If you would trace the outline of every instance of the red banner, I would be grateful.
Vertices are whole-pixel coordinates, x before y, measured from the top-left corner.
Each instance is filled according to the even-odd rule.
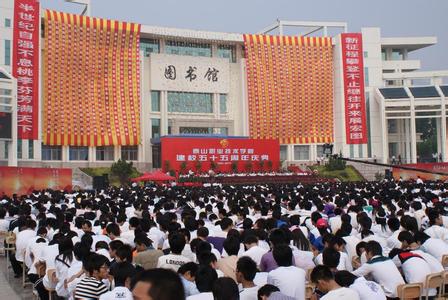
[[[403,166],[425,170],[440,173],[446,173],[446,175],[428,173],[401,169],[397,168],[393,168],[393,175],[394,179],[399,180],[400,178],[404,180],[415,180],[418,176],[423,180],[430,180],[435,181],[440,180],[444,181],[448,180],[448,163],[419,163],[415,164],[410,164],[400,165]]]
[[[14,167],[0,167],[0,195],[5,194],[10,196],[13,194],[23,195],[31,193],[34,190],[49,189],[47,188],[58,190],[63,189],[67,190],[71,189],[72,181],[72,169],[44,168],[36,168]]]
[[[177,171],[206,171],[213,169],[210,164],[213,160],[216,164],[216,172],[228,172],[233,170],[232,164],[236,164],[238,171],[248,171],[249,168],[254,171],[274,169],[272,170],[277,170],[279,166],[279,154],[280,150],[278,140],[268,139],[262,140],[243,138],[213,138],[169,137],[161,137],[162,162],[163,168]],[[201,165],[200,170],[196,166]]]
[[[363,53],[362,44],[362,37],[361,33],[346,33],[341,34],[342,46],[343,73],[344,79],[345,109],[346,133],[346,144],[363,144],[367,143],[367,134],[366,111],[365,104],[364,81]]]
[[[13,49],[13,76],[17,78],[17,115],[18,139],[38,139],[38,126],[39,68],[39,41],[40,37],[39,33],[40,9],[38,0],[15,0],[14,12]]]

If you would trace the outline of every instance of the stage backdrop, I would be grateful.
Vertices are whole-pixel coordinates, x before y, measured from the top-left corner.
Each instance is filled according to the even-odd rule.
[[[45,17],[44,83],[43,114],[43,142],[48,145],[102,146],[107,145],[138,145],[140,137],[140,68],[139,47],[140,25],[136,24],[82,16],[46,10]]]
[[[406,180],[417,179],[417,176],[424,180],[440,180],[444,181],[448,180],[448,163],[419,163],[415,164],[406,164],[402,166],[432,171],[435,172],[446,173],[446,176],[437,174],[425,173],[416,171],[406,170],[395,168],[393,168],[393,175],[394,179],[399,180],[401,176],[401,179]]]
[[[164,170],[171,169],[176,171],[180,171],[183,163],[187,170],[196,170],[196,165],[200,162],[202,171],[210,171],[211,161],[215,161],[218,167],[216,172],[228,172],[232,170],[232,163],[236,161],[239,171],[246,171],[247,164],[251,164],[254,171],[260,170],[260,161],[264,161],[264,170],[268,170],[268,161],[272,161],[272,169],[277,170],[279,166],[279,141],[271,139],[259,140],[244,138],[233,138],[229,137],[223,138],[195,137],[161,137],[162,165]],[[169,161],[169,166],[166,165]]]
[[[279,139],[281,144],[321,143],[328,143],[333,141],[333,62],[331,37],[302,37],[258,35],[244,35],[246,59],[250,137],[255,138],[268,139],[272,138]]]
[[[51,188],[52,189],[64,189],[68,190],[71,189],[72,181],[72,169],[44,168],[36,168],[14,167],[0,167],[0,195],[5,194],[10,196],[14,194],[22,195],[31,193],[34,190]]]

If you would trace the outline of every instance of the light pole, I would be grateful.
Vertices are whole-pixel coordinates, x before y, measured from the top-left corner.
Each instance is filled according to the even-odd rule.
[[[81,15],[90,16],[91,14],[91,9],[90,0],[64,0],[67,2],[79,4],[84,5],[84,8],[81,14]]]

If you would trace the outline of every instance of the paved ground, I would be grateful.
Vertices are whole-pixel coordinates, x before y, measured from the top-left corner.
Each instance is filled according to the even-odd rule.
[[[8,269],[9,276],[7,276],[6,269],[6,259],[3,255],[0,258],[0,300],[18,300],[25,299],[29,300],[33,299],[32,286],[28,284],[24,289],[22,286],[22,278],[14,278],[14,273],[13,275],[12,269]]]

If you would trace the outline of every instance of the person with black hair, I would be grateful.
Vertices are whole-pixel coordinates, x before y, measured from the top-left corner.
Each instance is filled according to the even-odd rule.
[[[130,264],[126,263],[117,263],[115,270],[114,279],[114,286],[115,286],[113,290],[104,294],[100,296],[99,300],[115,300],[119,299],[128,300],[133,300],[132,292],[130,291],[131,281],[137,270]]]
[[[247,256],[243,256],[237,261],[236,274],[237,283],[241,284],[242,288],[240,292],[240,300],[251,300],[256,299],[259,287],[255,285],[254,281],[253,281],[256,275],[257,271],[257,266],[254,260]]]
[[[238,287],[234,280],[228,277],[221,277],[216,280],[213,285],[212,291],[213,297],[214,300],[240,300]]]
[[[185,292],[180,278],[174,271],[167,269],[156,269],[158,268],[144,271],[137,275],[132,281],[132,293],[135,300],[181,300],[185,299]]]
[[[423,232],[432,238],[440,239],[445,242],[448,243],[448,229],[443,226],[443,220],[438,210],[433,208],[431,209],[427,209],[427,214],[429,221],[429,228],[428,228]]]
[[[197,288],[194,282],[195,282],[196,273],[199,267],[199,265],[193,262],[189,262],[185,264],[184,264],[179,268],[177,272],[179,275],[182,281],[183,286],[185,291],[185,297],[198,294],[200,293]]]
[[[341,287],[345,287],[354,290],[359,294],[360,300],[386,300],[386,297],[380,285],[375,282],[366,280],[364,277],[358,277],[354,275],[348,271],[339,271],[334,274],[335,280]]]
[[[16,247],[15,256],[14,254],[15,259],[10,259],[15,275],[13,275],[17,278],[22,276],[22,268],[21,263],[24,263],[25,259],[25,252],[28,245],[31,240],[36,237],[36,233],[35,229],[37,225],[34,220],[29,219],[23,221],[23,229],[16,234],[15,247]]]
[[[272,284],[278,287],[282,293],[291,297],[295,297],[297,299],[303,299],[305,294],[305,271],[294,266],[293,263],[293,256],[291,248],[285,244],[282,244],[275,246],[272,252],[278,267],[268,273],[267,283]]]
[[[229,256],[225,257],[218,260],[217,265],[218,269],[223,272],[225,276],[229,277],[236,281],[236,274],[235,276],[236,265],[238,258],[238,254],[240,247],[240,242],[238,237],[234,236],[230,236],[224,241],[223,246]]]
[[[387,297],[392,298],[397,297],[397,286],[405,283],[397,267],[392,260],[387,257],[384,257],[381,245],[375,241],[370,241],[365,244],[365,253],[368,261],[361,266],[352,273],[356,276],[366,276],[370,275],[374,281],[381,285]]]
[[[311,282],[315,284],[318,290],[326,294],[319,299],[322,300],[342,300],[340,299],[349,300],[360,300],[359,296],[357,292],[346,287],[342,287],[335,281],[333,273],[328,267],[321,265],[317,265],[313,270],[310,275]]]
[[[279,229],[275,229],[270,233],[269,238],[269,240],[271,249],[272,250],[263,255],[260,264],[260,270],[263,272],[269,272],[273,270],[278,267],[278,266],[273,256],[272,249],[276,247],[278,245],[284,244],[288,244],[288,239],[286,236],[285,232]]]
[[[72,239],[65,237],[60,240],[58,245],[59,253],[55,260],[56,276],[59,280],[56,286],[56,292],[63,290],[64,280],[66,280],[68,271],[74,259],[73,251],[74,247]]]
[[[258,290],[257,297],[258,300],[267,300],[271,299],[276,300],[274,299],[283,300],[294,300],[295,298],[287,296],[281,293],[278,287],[275,286],[270,284],[265,284]]]
[[[212,292],[214,283],[218,278],[216,271],[212,267],[203,265],[198,268],[196,273],[195,282],[198,289],[200,293],[195,295],[189,296],[186,300],[196,300],[209,299],[213,299],[213,294]]]
[[[163,255],[163,251],[156,249],[152,248],[152,242],[145,234],[141,234],[136,236],[134,240],[136,247],[137,254],[135,256],[133,260],[134,263],[139,266],[146,270],[158,267],[157,266],[158,260]]]
[[[86,277],[82,279],[76,286],[75,294],[75,298],[88,299],[99,299],[100,296],[108,291],[108,286],[104,284],[102,280],[107,279],[109,275],[109,260],[104,256],[93,253],[86,258],[83,262],[83,268],[86,273]]]
[[[190,259],[186,257],[181,254],[185,246],[186,242],[184,235],[179,233],[175,233],[170,235],[169,240],[170,250],[171,254],[164,255],[158,258],[157,268],[164,268],[171,269],[177,271],[181,265],[191,261]]]
[[[258,245],[258,239],[256,235],[252,234],[246,236],[243,243],[246,249],[247,250],[238,256],[240,257],[247,256],[249,257],[256,262],[257,266],[259,266],[261,261],[262,256],[268,252],[268,251],[262,248]]]
[[[443,255],[444,255],[448,254],[448,244],[443,241],[440,239],[431,238],[430,236],[423,232],[419,232],[421,231],[415,233],[414,238],[416,242],[420,247],[421,250],[431,255],[436,258],[440,263],[442,260]]]
[[[323,265],[327,266],[334,273],[339,270],[338,268],[340,264],[340,258],[341,256],[339,252],[333,248],[329,247],[330,248],[325,248],[323,252],[322,253],[322,259]],[[339,267],[342,269],[340,270],[344,270],[345,266],[343,265]]]
[[[401,244],[399,240],[398,239],[398,235],[400,232],[400,221],[397,217],[392,217],[387,220],[387,224],[389,228],[389,229],[392,233],[389,238],[388,237],[386,241],[388,249],[399,248]]]

